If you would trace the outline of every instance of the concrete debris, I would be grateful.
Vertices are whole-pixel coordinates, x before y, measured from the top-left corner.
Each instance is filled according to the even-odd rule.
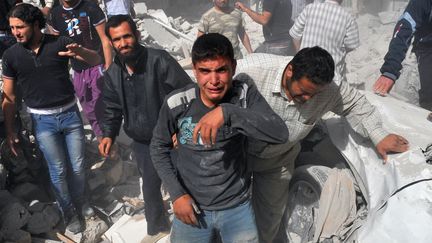
[[[153,10],[153,9],[148,11],[148,15],[149,15],[154,18],[162,22],[163,24],[170,25],[170,21],[168,17],[162,9]]]
[[[146,16],[147,16],[147,12],[148,10],[146,4],[143,2],[136,2],[138,3],[134,3],[134,10],[137,18],[142,18]]]
[[[159,44],[162,46],[168,46],[177,39],[177,37],[168,31],[161,24],[157,23],[155,19],[153,19],[147,18],[143,20],[143,24],[141,25],[145,26],[146,31],[147,31],[152,38],[154,40]]]
[[[182,31],[186,32],[192,28],[192,26],[188,21],[184,21],[180,26],[181,30],[184,30]]]
[[[83,234],[82,242],[89,243],[95,243],[100,242],[100,240],[102,236],[108,229],[108,225],[103,221],[99,219],[93,219],[91,220],[87,220],[86,223],[86,228]]]
[[[1,226],[0,230],[3,232],[11,232],[19,229],[26,225],[30,219],[31,216],[29,212],[22,204],[18,202],[8,204],[0,210],[0,218]]]

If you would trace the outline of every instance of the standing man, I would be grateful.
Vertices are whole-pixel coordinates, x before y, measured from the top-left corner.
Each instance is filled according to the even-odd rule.
[[[373,90],[381,95],[385,95],[389,92],[400,75],[400,71],[402,68],[402,63],[414,36],[413,47],[413,51],[417,57],[421,88],[419,92],[419,102],[421,107],[432,111],[432,17],[432,1],[428,0],[411,0],[408,4],[404,12],[397,23],[394,30],[393,37],[389,45],[389,49],[384,58],[384,63],[380,69],[381,75],[373,86]]]
[[[83,216],[87,216],[93,213],[86,202],[84,195],[85,180],[84,161],[84,136],[83,125],[75,99],[73,87],[69,79],[68,66],[69,59],[72,58],[87,62],[91,65],[100,62],[100,58],[96,52],[82,47],[66,37],[60,37],[41,33],[41,28],[46,24],[41,10],[29,4],[21,4],[14,7],[9,14],[9,22],[12,32],[18,43],[14,45],[5,52],[3,58],[4,98],[2,105],[5,116],[5,122],[7,133],[7,141],[12,151],[16,154],[15,145],[18,141],[14,125],[15,109],[15,95],[19,86],[25,103],[32,118],[35,129],[36,138],[47,162],[55,196],[61,209],[68,230],[74,233],[80,232],[83,228],[76,211]]]
[[[343,0],[327,0],[322,3],[316,3],[307,5],[296,20],[290,31],[296,51],[306,47],[320,46],[329,52],[332,56],[335,62],[335,77],[334,81],[338,84],[343,81],[346,81],[346,73],[345,58],[347,53],[357,48],[360,44],[358,27],[356,22],[352,15],[348,12],[340,5]]]
[[[151,145],[152,160],[172,199],[175,216],[172,229],[171,243],[211,242],[214,231],[218,232],[223,242],[258,242],[256,227],[250,201],[250,174],[246,169],[246,138],[252,138],[270,143],[284,143],[289,134],[282,120],[273,111],[258,91],[249,77],[233,80],[236,64],[231,43],[225,36],[215,33],[209,33],[198,38],[192,48],[193,71],[198,84],[191,84],[184,88],[173,92],[164,101],[154,133]],[[170,157],[170,150],[173,145],[172,136],[177,135],[178,145],[178,159],[174,164]]]
[[[62,5],[57,6],[52,9],[49,20],[50,29],[56,34],[70,37],[77,43],[89,49],[102,53],[105,58],[105,69],[112,63],[112,49],[104,31],[105,27],[105,15],[101,9],[93,1],[87,0],[61,0]],[[76,94],[79,100],[85,115],[89,122],[96,137],[100,140],[102,136],[102,131],[100,127],[103,117],[103,104],[102,100],[103,74],[104,64],[99,64],[91,66],[79,60],[72,60],[73,78],[73,82]]]
[[[229,0],[213,0],[214,4],[214,7],[207,11],[202,17],[199,23],[198,30],[198,37],[206,33],[218,33],[223,35],[229,39],[233,46],[234,50],[234,55],[236,59],[241,59],[243,56],[240,49],[239,42],[239,37],[242,42],[248,53],[253,53],[248,35],[245,31],[245,22],[243,18],[242,12],[234,8],[229,5]]]
[[[166,51],[146,48],[138,43],[139,33],[134,22],[129,15],[115,15],[108,20],[105,31],[116,53],[115,61],[106,72],[103,94],[103,99],[105,106],[103,129],[104,134],[99,146],[100,153],[104,156],[108,156],[115,138],[118,134],[123,120],[125,133],[134,140],[133,148],[135,153],[139,171],[143,180],[142,189],[146,208],[145,212],[148,237],[142,242],[155,242],[167,234],[170,230],[163,203],[161,192],[161,181],[155,170],[149,154],[149,146],[152,136],[152,131],[156,124],[160,108],[166,95],[176,89],[183,87],[192,82],[189,77],[180,66]]]
[[[105,10],[106,8],[106,13],[108,18],[115,15],[131,15],[133,18],[135,15],[134,8],[134,4],[133,0],[104,0]]]
[[[242,11],[248,14],[252,19],[254,21],[263,26],[263,32],[265,41],[254,52],[267,53],[285,56],[294,54],[291,37],[289,34],[289,30],[292,26],[292,22],[291,18],[292,10],[291,0],[263,0],[263,10],[262,14],[256,12],[252,10],[244,4],[236,1],[235,6]]]
[[[329,111],[345,116],[353,128],[365,136],[369,136],[376,148],[378,153],[386,160],[388,152],[402,152],[408,150],[408,143],[403,137],[389,133],[383,129],[379,113],[366,99],[362,94],[344,82],[339,86],[333,82],[334,70],[334,62],[330,54],[320,47],[303,48],[293,57],[282,57],[264,54],[253,54],[239,61],[236,78],[246,75],[250,76],[255,82],[259,90],[274,111],[284,120],[289,132],[288,142],[281,145],[272,145],[250,140],[248,162],[251,163],[253,172],[252,199],[259,234],[261,243],[273,242],[275,236],[278,231],[286,206],[288,198],[288,187],[294,168],[294,163],[301,148],[300,141],[307,136],[319,119]]]

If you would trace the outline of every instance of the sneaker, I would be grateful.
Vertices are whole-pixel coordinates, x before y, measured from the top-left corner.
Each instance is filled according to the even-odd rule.
[[[72,232],[74,234],[76,234],[83,231],[82,223],[81,222],[78,216],[78,215],[75,214],[69,219],[66,226],[66,230]]]
[[[169,232],[165,231],[164,232],[160,232],[155,235],[146,235],[141,242],[142,243],[155,243],[161,239],[169,234]]]
[[[81,212],[82,216],[86,219],[93,217],[95,215],[95,211],[93,209],[89,204],[90,203],[84,203],[81,207]]]

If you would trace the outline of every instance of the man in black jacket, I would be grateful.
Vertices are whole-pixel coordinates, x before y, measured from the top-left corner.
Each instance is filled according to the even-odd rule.
[[[388,52],[384,58],[385,61],[380,70],[382,74],[375,83],[373,90],[381,95],[385,95],[390,91],[399,75],[402,68],[402,62],[411,43],[412,38],[414,35],[413,51],[416,55],[418,63],[420,78],[421,88],[419,92],[419,98],[420,106],[428,110],[432,110],[432,16],[432,0],[411,0],[408,4],[403,14],[397,23],[394,30],[393,37],[390,43]]]
[[[174,90],[185,86],[191,82],[189,77],[175,60],[165,51],[142,47],[138,42],[139,33],[131,17],[126,15],[118,15],[110,18],[107,23],[105,31],[117,55],[113,63],[106,72],[103,94],[103,99],[105,106],[105,110],[103,126],[103,138],[99,146],[100,153],[104,156],[108,156],[112,144],[119,131],[123,119],[124,121],[124,132],[134,140],[134,148],[139,170],[143,180],[143,191],[146,208],[145,212],[147,223],[148,238],[142,242],[155,242],[169,231],[169,226],[166,217],[160,190],[161,182],[153,166],[149,153],[149,144],[152,137],[152,132],[157,120],[160,108],[166,95]]]

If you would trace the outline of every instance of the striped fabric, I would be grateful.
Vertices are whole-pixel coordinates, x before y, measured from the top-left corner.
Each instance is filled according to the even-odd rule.
[[[323,3],[308,4],[296,20],[290,31],[290,35],[295,39],[301,39],[301,49],[305,47],[319,46],[327,50],[332,56],[335,62],[336,67],[335,72],[335,82],[339,84],[342,80],[346,80],[345,75],[345,59],[346,53],[356,48],[360,45],[358,27],[356,22],[350,13],[349,13],[335,1],[327,0]]]
[[[267,160],[261,165],[257,164],[253,165],[255,169],[263,166],[267,168],[275,168],[283,165],[287,161],[282,157],[293,158],[292,152],[299,152],[291,149],[297,144],[310,132],[318,120],[327,112],[331,111],[339,115],[345,116],[352,127],[359,133],[366,137],[368,136],[376,146],[388,133],[382,126],[381,117],[378,111],[367,100],[363,95],[354,88],[350,87],[345,81],[338,86],[333,82],[302,105],[288,100],[287,96],[281,86],[281,81],[287,64],[291,61],[292,57],[287,57],[258,53],[253,53],[238,61],[235,78],[241,79],[242,75],[246,75],[253,79],[258,89],[271,107],[284,121],[288,128],[289,134],[289,138],[286,144],[268,145],[264,147],[257,142],[249,144],[249,153],[259,158]]]

